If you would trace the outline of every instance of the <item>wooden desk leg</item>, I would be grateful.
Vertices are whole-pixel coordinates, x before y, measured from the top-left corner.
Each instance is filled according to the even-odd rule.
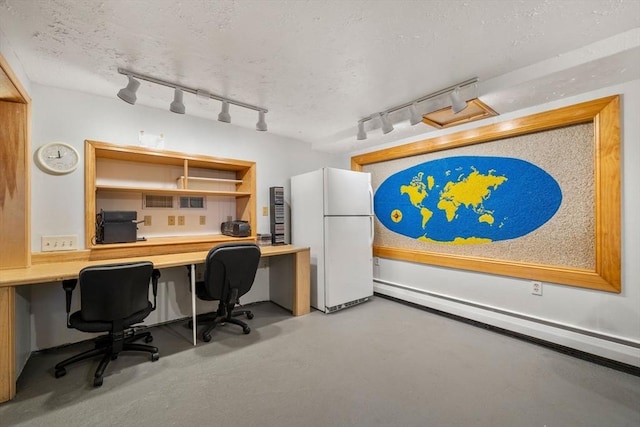
[[[192,309],[192,318],[193,330],[192,334],[193,344],[195,347],[197,343],[197,337],[196,339],[197,331],[197,325],[196,316],[197,318],[196,309],[196,288],[195,290],[196,284],[196,265],[192,263],[190,267],[191,269],[191,275],[190,273],[191,281],[191,287]]]
[[[294,287],[292,312],[294,316],[304,315],[310,313],[310,249],[295,252],[294,267],[295,280]]]
[[[0,403],[13,399],[16,392],[16,383],[15,372],[16,367],[15,352],[15,287],[4,287],[0,289]]]

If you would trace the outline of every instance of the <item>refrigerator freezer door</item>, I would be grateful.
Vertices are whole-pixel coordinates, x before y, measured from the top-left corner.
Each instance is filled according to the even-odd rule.
[[[373,296],[372,236],[371,234],[373,217],[368,216],[352,217],[325,217],[325,264],[325,306],[330,307],[368,297]]]
[[[324,168],[324,214],[332,216],[372,215],[373,204],[372,199],[372,192],[369,173],[358,172],[354,171],[330,168]]]

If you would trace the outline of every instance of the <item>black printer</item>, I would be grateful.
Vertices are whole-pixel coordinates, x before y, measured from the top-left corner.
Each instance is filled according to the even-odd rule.
[[[101,210],[96,219],[96,243],[128,243],[137,241],[137,211],[105,211]]]

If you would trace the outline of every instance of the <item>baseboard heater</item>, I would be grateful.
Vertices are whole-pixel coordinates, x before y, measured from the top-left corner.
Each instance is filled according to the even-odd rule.
[[[375,295],[403,303],[477,326],[534,343],[589,361],[634,375],[640,376],[640,367],[620,361],[556,343],[551,341],[501,327],[460,315],[448,312],[419,303],[379,292],[375,292]],[[403,285],[374,278],[374,283],[446,301],[507,316],[574,333],[583,335],[633,348],[640,348],[640,344],[635,342],[553,322],[472,302]]]

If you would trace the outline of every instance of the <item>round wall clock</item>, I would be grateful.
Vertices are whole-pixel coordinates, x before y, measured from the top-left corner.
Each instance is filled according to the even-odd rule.
[[[74,171],[78,166],[80,158],[78,151],[72,146],[66,143],[60,142],[51,142],[39,147],[36,152],[35,160],[39,167],[45,172],[53,174],[65,174]]]

